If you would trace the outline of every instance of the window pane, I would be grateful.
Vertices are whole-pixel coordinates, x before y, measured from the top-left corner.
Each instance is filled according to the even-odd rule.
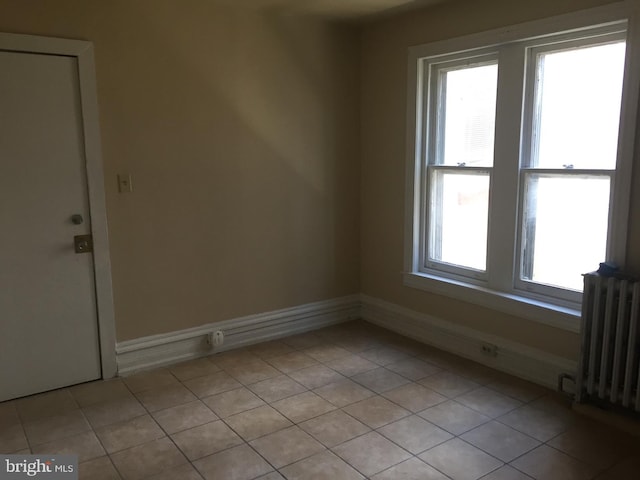
[[[434,174],[432,187],[429,259],[479,270],[486,270],[487,232],[488,214],[489,174],[473,174],[445,172],[439,171]]]
[[[599,262],[605,261],[607,236],[610,177],[590,177],[529,175],[526,184],[527,192],[524,215],[522,278],[539,283],[580,291],[583,283],[581,274],[597,269]]]
[[[493,162],[497,77],[498,64],[494,64],[448,71],[442,74],[441,81],[444,95],[444,107],[441,111],[444,119],[444,139],[441,164],[458,165],[462,163],[468,165],[491,166]]]
[[[576,168],[597,169],[615,169],[625,51],[625,42],[618,43],[542,54],[538,56],[537,72],[538,76],[534,120],[533,156],[531,166],[546,168],[560,168],[564,165],[572,165]]]

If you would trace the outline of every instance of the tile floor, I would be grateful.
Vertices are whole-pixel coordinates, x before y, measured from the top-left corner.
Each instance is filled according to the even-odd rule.
[[[574,414],[562,398],[548,390],[410,340],[364,322],[358,321],[215,355],[161,369],[103,382],[94,382],[0,404],[0,453],[78,453],[82,480],[118,479],[213,480],[285,479],[466,480],[556,480],[631,480],[640,478],[640,448],[637,440]]]

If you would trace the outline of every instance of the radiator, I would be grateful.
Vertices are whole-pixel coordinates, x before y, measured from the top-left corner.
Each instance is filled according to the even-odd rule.
[[[610,404],[640,413],[640,330],[639,321],[640,299],[640,281],[625,280],[601,276],[596,273],[584,275],[584,287],[582,309],[581,351],[576,378],[576,401],[580,403],[589,402]]]

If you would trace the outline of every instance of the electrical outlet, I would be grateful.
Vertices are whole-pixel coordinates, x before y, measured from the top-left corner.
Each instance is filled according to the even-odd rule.
[[[208,333],[207,338],[207,342],[210,346],[217,347],[223,345],[224,341],[224,333],[220,330]]]
[[[498,353],[498,348],[496,345],[488,343],[484,343],[482,344],[481,345],[481,350],[483,354],[488,355],[486,356],[496,357]]]

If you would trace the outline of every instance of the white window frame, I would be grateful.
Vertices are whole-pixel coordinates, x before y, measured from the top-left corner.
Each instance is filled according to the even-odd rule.
[[[422,68],[437,72],[437,74],[429,74],[429,81],[423,84],[423,95],[426,101],[423,107],[424,111],[432,111],[438,108],[443,100],[439,77],[442,73],[464,67],[480,66],[498,63],[499,56],[496,49],[492,48],[450,55],[436,60],[427,64],[421,58]],[[457,278],[464,279],[472,283],[482,285],[487,279],[487,272],[429,259],[428,245],[432,243],[427,241],[427,227],[433,220],[431,216],[431,210],[428,206],[429,202],[427,198],[428,192],[434,193],[432,188],[424,188],[424,196],[421,201],[421,210],[420,217],[425,219],[422,226],[419,257],[422,272],[440,271]],[[442,125],[427,116],[428,124],[424,126],[422,150],[429,159],[441,159],[444,148],[442,134]],[[492,175],[493,166],[472,167],[442,164],[427,162],[424,167],[424,174],[423,185],[434,185],[434,175],[438,172],[446,171],[482,174],[488,174],[490,184]]]
[[[521,235],[519,228],[524,197],[520,192],[528,168],[520,168],[520,159],[531,152],[523,132],[530,131],[531,91],[523,97],[526,62],[535,61],[533,50],[548,49],[576,38],[577,33],[594,38],[626,30],[626,54],[616,169],[607,173],[612,177],[607,259],[624,266],[626,258],[627,229],[640,79],[640,26],[637,4],[625,2],[477,34],[409,48],[407,119],[407,170],[404,285],[451,297],[574,332],[579,332],[581,294],[565,295],[567,291],[519,280],[520,249]],[[493,168],[489,167],[491,184],[507,185],[490,191],[487,264],[487,271],[480,275],[469,274],[469,269],[446,268],[426,262],[427,188],[430,170],[449,167],[427,166],[425,161],[434,142],[429,141],[435,126],[429,123],[429,102],[434,100],[428,84],[428,66],[448,61],[463,62],[474,57],[486,57],[498,52],[498,95],[496,109],[496,139]],[[602,170],[589,171],[577,170],[571,174],[603,174]],[[547,170],[535,169],[540,174]]]

